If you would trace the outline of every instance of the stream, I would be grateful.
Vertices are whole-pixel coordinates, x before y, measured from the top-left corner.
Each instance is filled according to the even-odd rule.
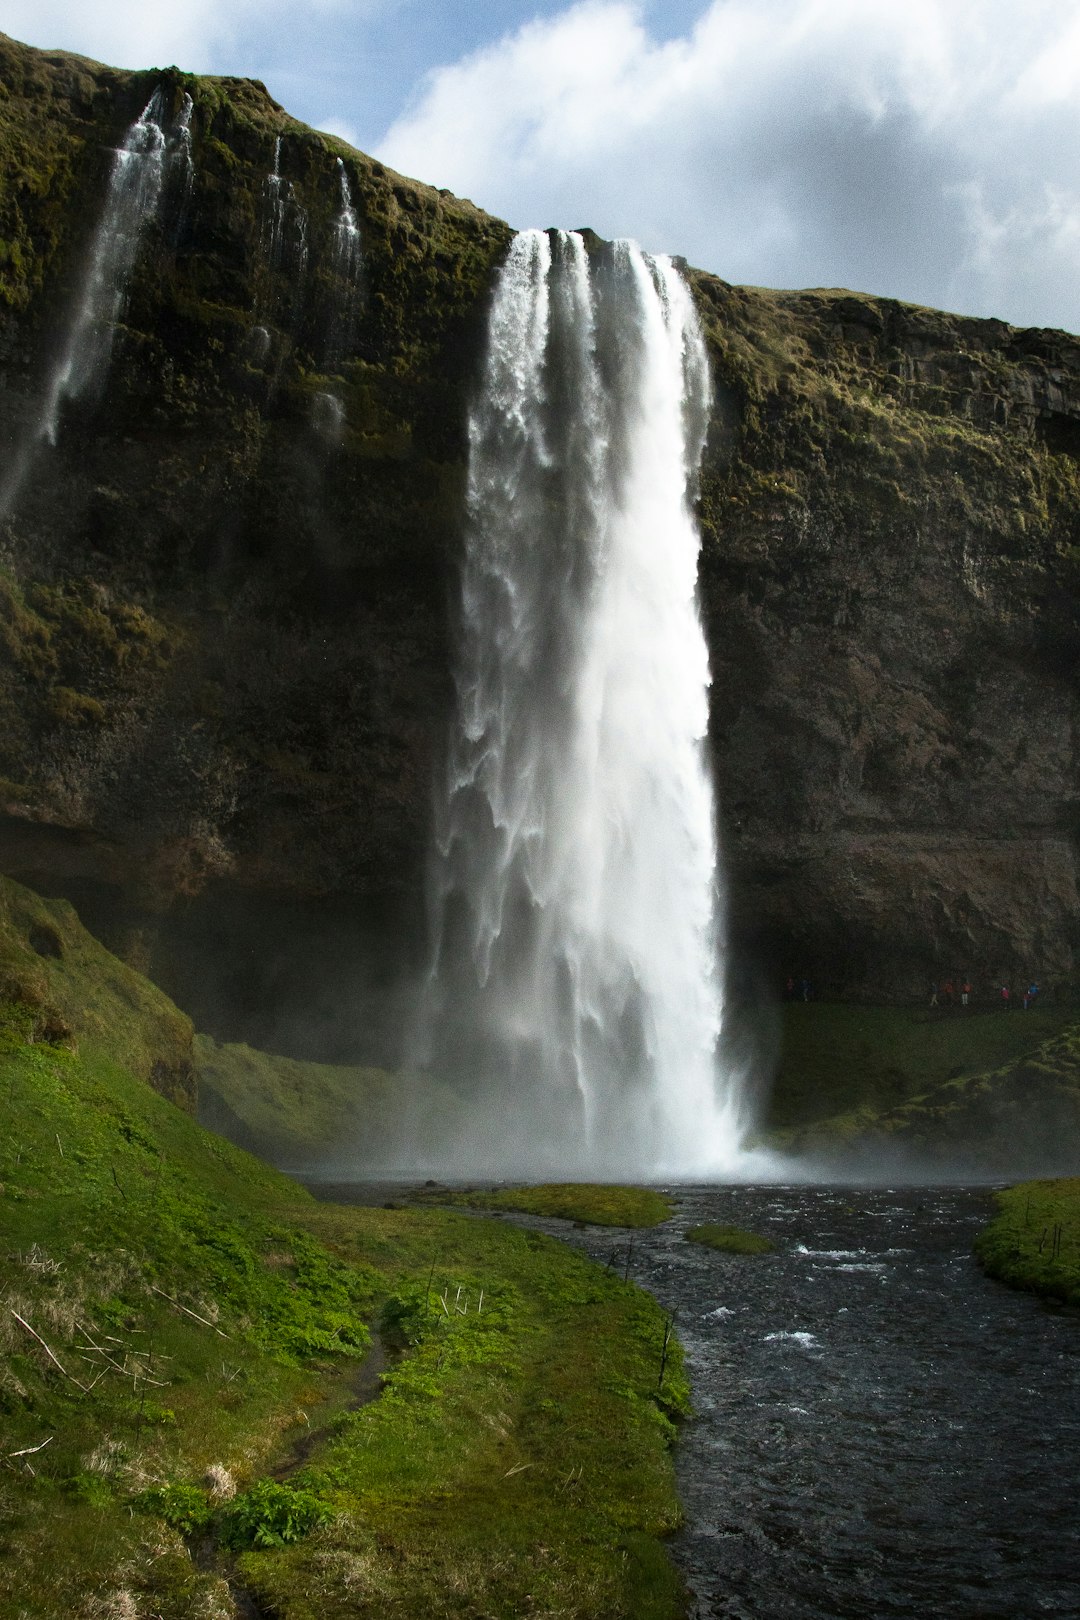
[[[675,1458],[686,1524],[670,1545],[694,1596],[693,1620],[870,1620],[897,1615],[927,1620],[1023,1620],[1080,1615],[1080,1316],[989,1281],[971,1258],[972,1240],[993,1209],[987,1188],[803,1187],[678,1187],[676,1219],[634,1235],[629,1274],[676,1314],[697,1413],[681,1434]],[[707,1221],[746,1227],[773,1238],[776,1253],[754,1257],[729,1256],[683,1240],[686,1227]],[[631,1233],[528,1217],[521,1220],[623,1269]]]
[[[799,1187],[680,1187],[677,1220],[636,1237],[630,1274],[677,1314],[697,1415],[681,1436],[676,1463],[687,1523],[672,1547],[695,1596],[699,1620],[722,1616],[740,1620],[868,1620],[891,1615],[963,1619],[1080,1616],[1080,1317],[989,1281],[973,1261],[970,1244],[992,1209],[986,1189]],[[704,1220],[747,1227],[773,1238],[778,1252],[758,1257],[728,1256],[682,1240],[685,1229]],[[626,1233],[598,1240],[595,1228],[571,1235],[599,1259],[627,1243]]]

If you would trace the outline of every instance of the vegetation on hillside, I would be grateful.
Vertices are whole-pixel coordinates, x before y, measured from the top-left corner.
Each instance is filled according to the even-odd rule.
[[[798,1004],[786,1009],[783,1058],[771,1106],[766,1140],[773,1147],[837,1160],[886,1153],[916,1164],[1010,1172],[1066,1167],[1080,1121],[1080,1030],[1072,1004],[1048,1005],[1023,1013],[955,1012],[936,1017],[927,1012],[833,1004]]]
[[[677,1349],[663,1361],[666,1321],[658,1305],[631,1285],[538,1234],[437,1209],[345,1209],[317,1203],[293,1182],[200,1126],[109,1053],[107,1033],[61,1029],[55,1004],[65,994],[131,994],[122,1050],[169,1036],[157,993],[87,940],[71,913],[0,882],[8,908],[0,956],[14,971],[32,967],[30,936],[44,914],[66,932],[36,1001],[0,998],[0,1088],[8,1126],[0,1148],[0,1411],[4,1438],[0,1490],[0,1538],[5,1562],[2,1620],[159,1615],[165,1620],[227,1619],[245,1589],[281,1618],[556,1613],[585,1617],[677,1616],[682,1588],[659,1539],[679,1519],[668,1447],[688,1396]]]
[[[975,1243],[975,1253],[988,1273],[1009,1285],[1080,1306],[1080,1178],[1062,1178],[1021,1183],[997,1194],[999,1213],[980,1234]]]

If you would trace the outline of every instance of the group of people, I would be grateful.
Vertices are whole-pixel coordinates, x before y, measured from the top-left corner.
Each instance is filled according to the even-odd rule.
[[[934,1007],[941,1005],[955,1006],[958,996],[961,1007],[968,1007],[973,993],[971,982],[965,979],[958,988],[953,980],[946,980],[941,984],[932,980],[930,987],[929,1006]],[[1014,1003],[1014,994],[1008,983],[1002,983],[996,997],[1003,1011],[1010,1011]],[[1027,1011],[1039,994],[1039,983],[1032,981],[1022,993],[1022,1009]]]
[[[934,981],[930,982],[929,1003],[931,1008],[959,1006],[966,1009],[973,1003],[974,993],[970,980],[955,981],[948,979],[942,982]],[[1038,997],[1040,988],[1039,983],[1032,980],[1023,991],[1014,993],[1008,983],[1004,982],[990,996],[1007,1013],[1019,1001],[1027,1011]],[[808,1002],[813,999],[813,987],[809,979],[788,976],[784,986],[784,1000]]]

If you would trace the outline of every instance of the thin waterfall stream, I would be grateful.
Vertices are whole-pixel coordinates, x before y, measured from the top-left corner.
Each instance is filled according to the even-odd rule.
[[[699,539],[692,507],[710,402],[708,361],[689,290],[671,261],[618,242],[590,254],[579,233],[527,231],[516,236],[494,291],[483,380],[469,423],[468,527],[461,596],[456,712],[445,781],[438,795],[432,902],[435,943],[425,1020],[426,1063],[473,1089],[476,1128],[448,1156],[463,1171],[657,1174],[717,1172],[737,1159],[742,1122],[738,1087],[718,1067],[723,990],[714,802],[706,751],[709,668],[696,594]]]
[[[171,128],[166,90],[159,86],[114,151],[102,210],[86,252],[84,265],[63,337],[50,368],[38,409],[9,465],[0,490],[0,515],[6,515],[17,501],[38,445],[56,445],[65,404],[103,389],[107,377],[117,326],[122,317],[144,230],[159,211],[171,166],[178,177],[180,216],[187,205],[194,182],[191,129],[194,103],[186,92]]]

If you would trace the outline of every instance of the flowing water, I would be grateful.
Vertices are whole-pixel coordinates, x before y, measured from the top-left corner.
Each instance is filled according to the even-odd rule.
[[[362,240],[346,168],[342,158],[336,158],[339,193],[339,209],[332,226],[330,263],[335,282],[333,301],[327,326],[325,357],[328,362],[340,361],[349,354],[355,341],[360,298],[362,263]]]
[[[695,1620],[884,1620],[982,1620],[1080,1616],[1080,1317],[987,1280],[971,1257],[972,1239],[991,1211],[986,1189],[801,1187],[677,1188],[678,1216],[670,1225],[634,1235],[629,1273],[672,1311],[686,1352],[696,1414],[679,1439],[676,1460],[687,1524],[672,1546],[695,1595]],[[776,1254],[747,1258],[727,1256],[684,1241],[686,1227],[707,1221],[745,1226],[775,1239]],[[566,1231],[565,1223],[533,1222],[623,1267],[630,1234]]]
[[[260,245],[265,263],[272,272],[284,271],[290,279],[291,289],[285,301],[288,309],[295,314],[301,302],[309,255],[307,214],[299,200],[293,183],[281,174],[282,140],[280,134],[275,140],[272,170],[263,183],[260,226]]]
[[[339,183],[340,209],[333,225],[333,260],[336,274],[351,286],[355,285],[359,275],[361,260],[361,238],[347,173],[343,160],[339,157],[336,162]]]
[[[192,99],[185,94],[175,122],[167,133],[168,107],[164,89],[159,86],[114,153],[103,209],[88,249],[82,278],[60,349],[50,371],[36,418],[9,464],[0,494],[0,515],[7,513],[16,502],[38,443],[55,444],[64,401],[75,400],[104,386],[117,324],[121,316],[144,227],[158,211],[168,167],[174,168],[179,188],[178,218],[187,204],[194,178],[191,148]]]
[[[286,195],[285,186],[280,170],[282,137],[278,135],[275,140],[272,170],[263,183],[262,210],[260,237],[263,256],[272,270],[280,266],[284,234]]]
[[[62,400],[76,398],[101,382],[111,355],[115,327],[121,311],[144,224],[156,212],[164,177],[166,104],[160,87],[127,133],[114,158],[104,207],[90,250],[83,285],[62,353],[49,381],[41,418],[41,435],[54,443]],[[188,137],[187,121],[182,132]]]
[[[692,507],[710,400],[707,360],[689,291],[671,263],[619,242],[590,255],[576,233],[528,231],[516,237],[494,292],[484,377],[469,425],[468,532],[462,584],[456,714],[437,820],[432,906],[436,944],[427,1008],[427,1060],[437,1074],[470,1078],[477,1098],[473,1132],[456,1154],[461,1171],[657,1174],[715,1170],[737,1158],[740,1129],[738,1088],[716,1076],[722,995],[713,796],[704,755],[710,673],[695,593],[699,542]]]

